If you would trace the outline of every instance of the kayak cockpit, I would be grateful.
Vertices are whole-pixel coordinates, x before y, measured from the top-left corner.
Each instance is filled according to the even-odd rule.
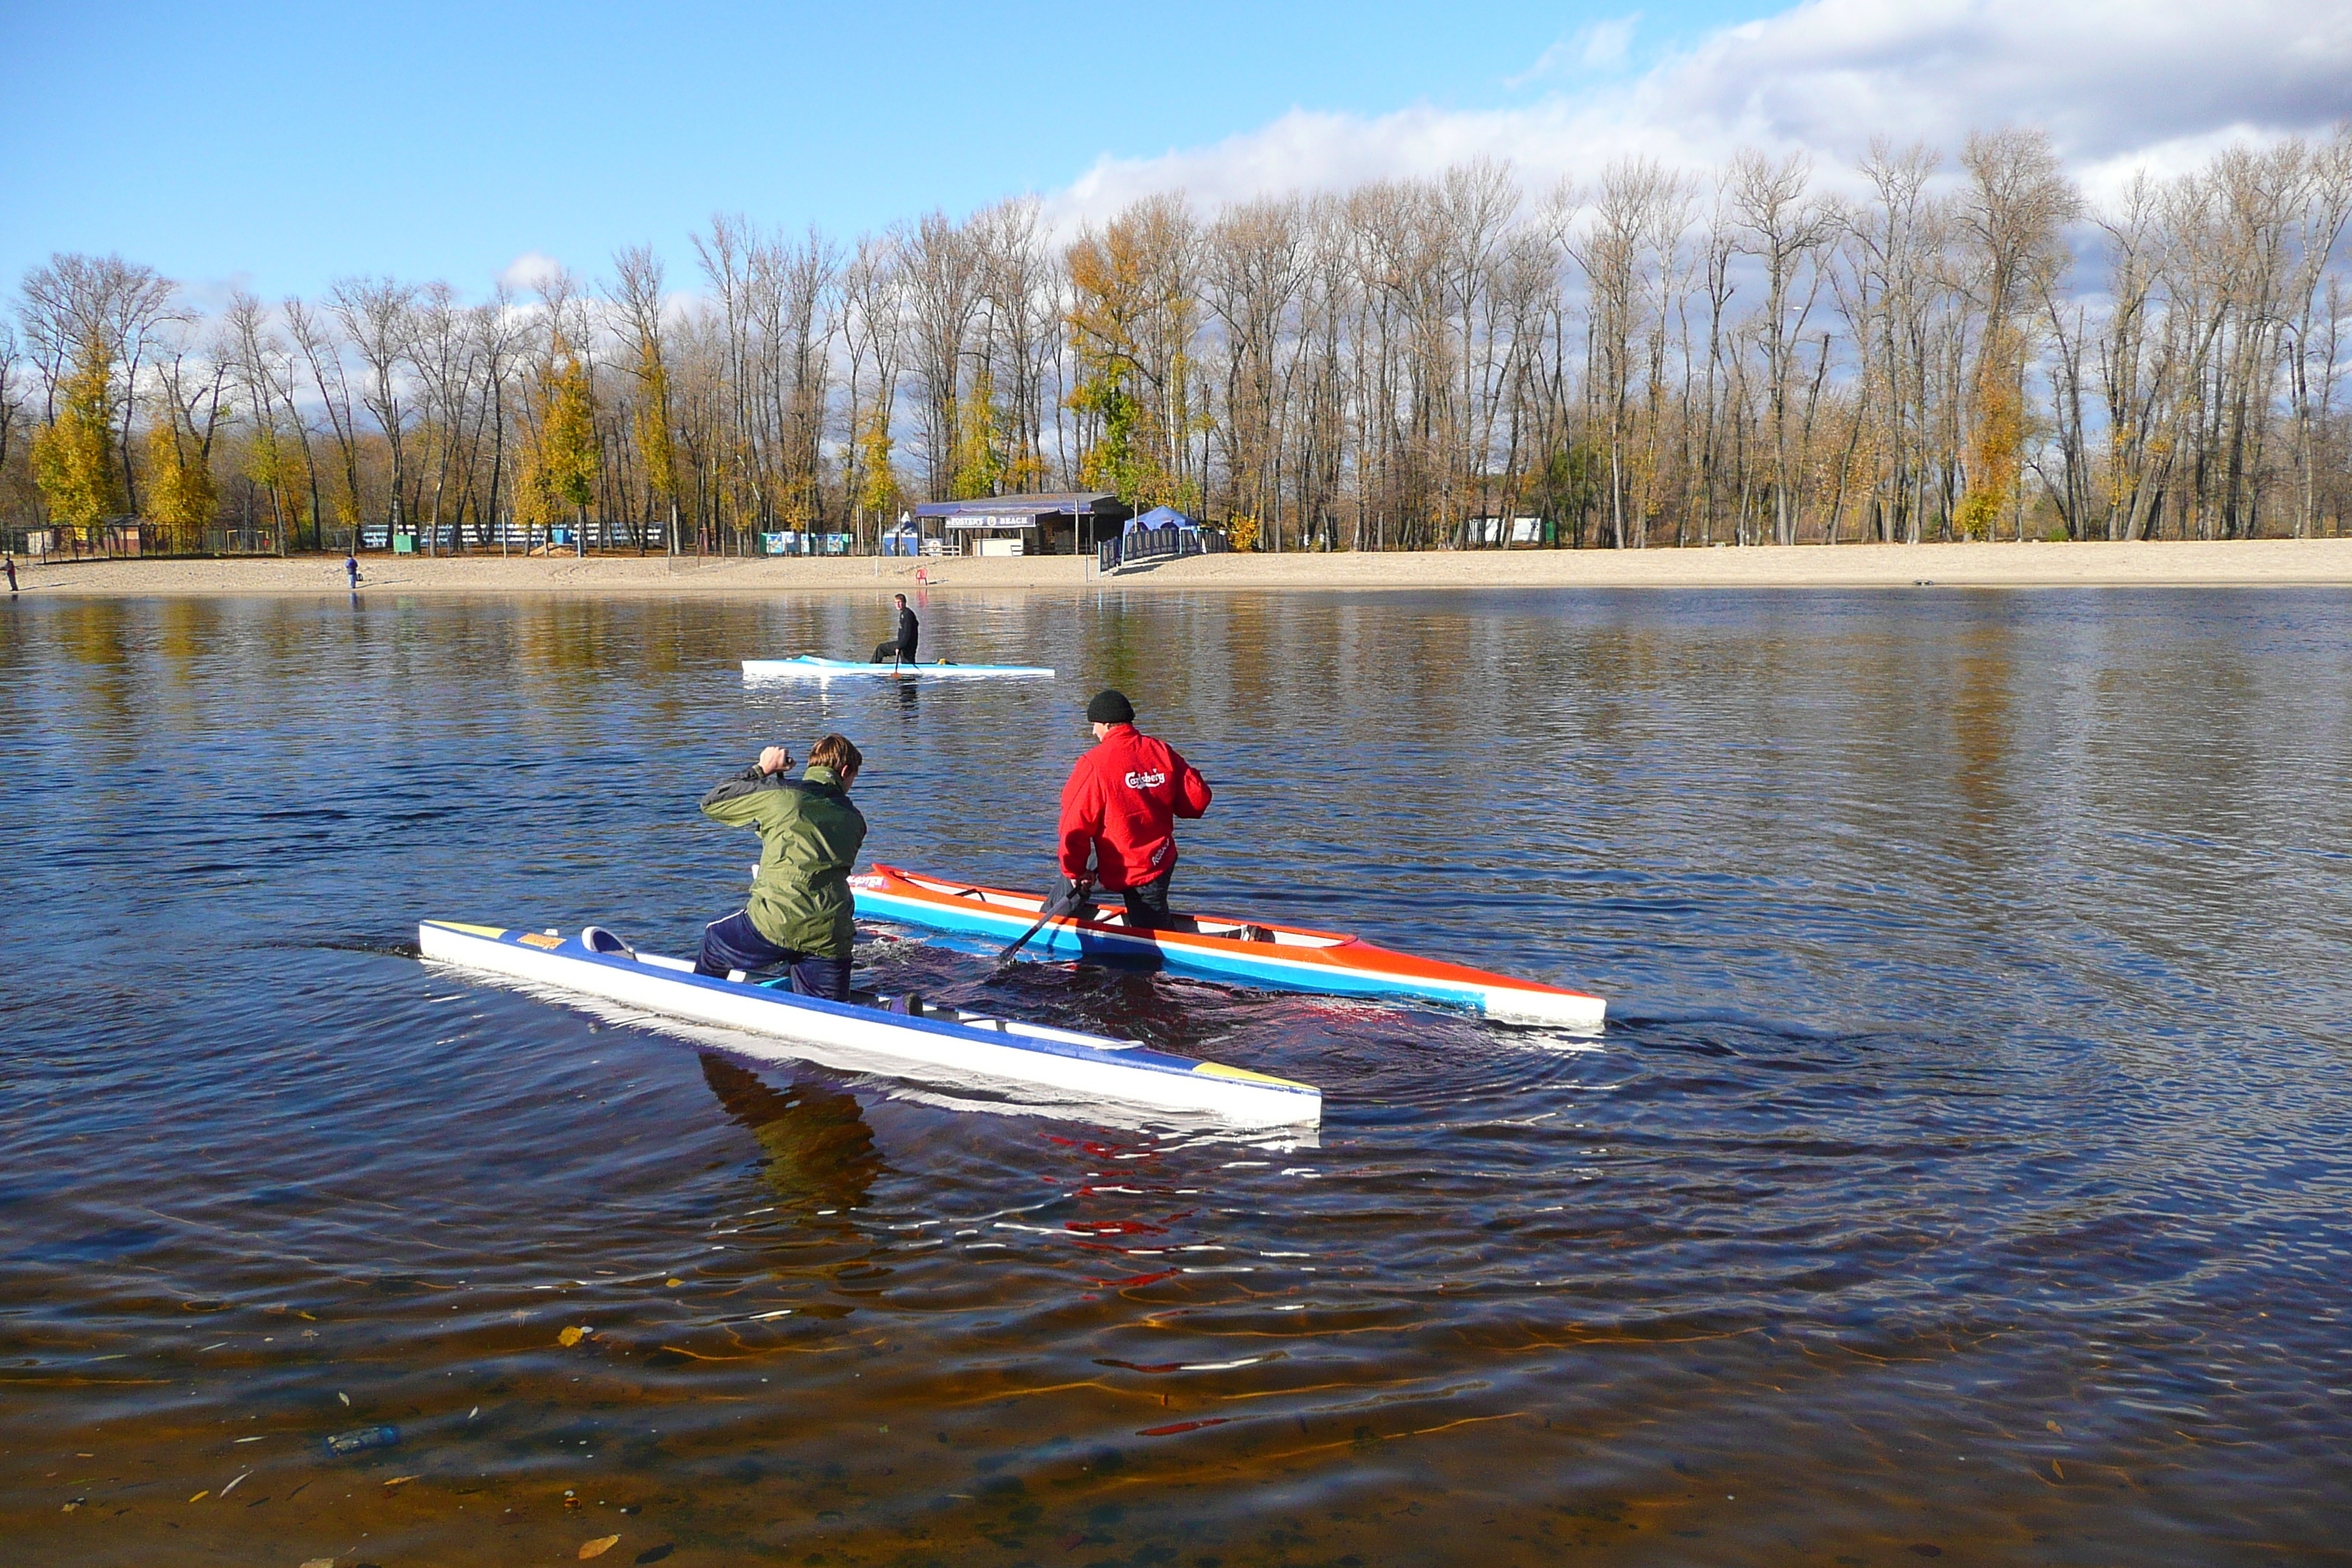
[[[1181,916],[1189,925],[1157,929],[1156,935],[1200,936],[1221,941],[1253,942],[1302,948],[1332,948],[1356,940],[1350,936],[1213,916]],[[973,885],[952,883],[896,870],[886,875],[920,891],[1031,919],[1048,902],[1044,897]],[[1127,912],[1120,903],[1093,901],[1066,918],[1076,923],[1118,931],[1128,930]],[[853,879],[853,886],[864,885],[864,879]]]

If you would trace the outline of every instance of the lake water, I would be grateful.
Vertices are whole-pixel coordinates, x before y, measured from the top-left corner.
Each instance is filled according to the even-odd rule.
[[[610,1535],[605,1563],[2259,1563],[2341,1560],[2352,1521],[2351,1095],[2352,596],[2340,592],[1968,592],[945,595],[921,602],[927,653],[1055,665],[1055,682],[747,689],[737,658],[811,649],[856,657],[887,632],[882,601],[26,601],[1,607],[0,1554],[17,1563],[490,1564],[567,1561]],[[425,968],[413,954],[419,917],[615,929],[673,953],[736,902],[756,841],[703,822],[696,798],[768,742],[856,739],[874,858],[1015,886],[1041,885],[1086,697],[1114,683],[1213,781],[1217,804],[1185,833],[1177,902],[1331,928],[1610,996],[1610,1027],[1584,1040],[1452,1016],[1036,963],[990,984],[984,960],[881,935],[860,949],[869,978],[1316,1082],[1327,1095],[1319,1139],[1270,1146],[1120,1121],[952,1109],[914,1085],[764,1062]],[[397,1445],[334,1458],[325,1437],[381,1424]]]

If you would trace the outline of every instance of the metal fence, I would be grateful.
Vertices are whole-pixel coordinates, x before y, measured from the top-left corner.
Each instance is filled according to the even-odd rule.
[[[131,518],[121,518],[94,527],[79,529],[64,527],[0,529],[0,551],[38,563],[131,558],[160,552],[162,545],[156,531]]]
[[[1230,544],[1224,532],[1207,529],[1169,528],[1141,531],[1102,541],[1098,546],[1099,569],[1106,572],[1142,563],[1200,554],[1229,552]]]

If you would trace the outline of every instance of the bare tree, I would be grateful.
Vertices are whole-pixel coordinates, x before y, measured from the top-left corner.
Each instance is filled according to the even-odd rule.
[[[407,475],[405,465],[407,428],[412,409],[401,369],[410,357],[417,288],[385,279],[339,279],[330,289],[330,301],[347,340],[368,372],[359,395],[387,442],[392,465],[385,515],[389,534],[404,532]]]
[[[1751,152],[1735,159],[1730,177],[1733,205],[1746,237],[1746,248],[1763,267],[1763,298],[1753,328],[1764,362],[1764,392],[1772,459],[1771,490],[1775,542],[1794,544],[1801,499],[1798,490],[1799,468],[1790,422],[1799,361],[1807,324],[1822,283],[1822,252],[1838,228],[1834,208],[1810,195],[1811,165],[1802,153],[1792,153],[1777,163]]]

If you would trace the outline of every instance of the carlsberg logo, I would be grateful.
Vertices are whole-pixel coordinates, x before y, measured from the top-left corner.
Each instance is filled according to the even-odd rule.
[[[1130,772],[1125,775],[1125,783],[1129,787],[1140,790],[1158,787],[1167,783],[1167,774],[1158,771],[1146,772]]]

